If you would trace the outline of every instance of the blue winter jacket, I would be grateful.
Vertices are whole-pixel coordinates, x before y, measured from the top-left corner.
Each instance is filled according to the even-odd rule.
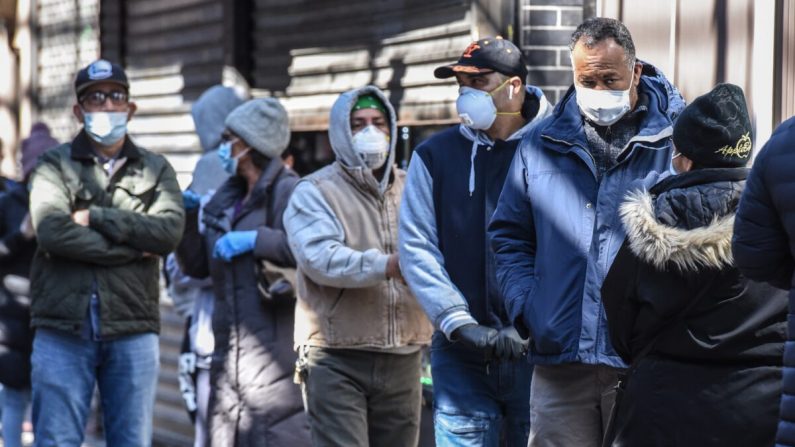
[[[403,275],[434,326],[449,338],[458,327],[474,322],[498,329],[510,324],[496,282],[493,257],[486,236],[486,229],[497,202],[512,159],[522,137],[553,111],[540,89],[526,85],[527,95],[534,95],[539,103],[539,111],[533,119],[504,141],[492,141],[483,131],[474,131],[462,125],[449,128],[432,136],[416,148],[410,163],[400,210],[399,239],[400,262]]]
[[[532,337],[529,361],[541,364],[576,362],[624,367],[623,363],[610,344],[600,293],[602,282],[625,237],[617,210],[631,184],[649,174],[667,170],[671,159],[672,121],[685,105],[677,90],[652,65],[644,65],[638,89],[649,98],[648,109],[642,116],[638,135],[632,138],[618,158],[618,162],[598,180],[594,160],[590,153],[573,86],[565,95],[552,114],[524,137],[513,161],[488,232],[497,262],[497,275],[509,317],[520,332]]]
[[[783,384],[776,446],[795,446],[795,142],[795,116],[780,125],[757,157],[747,181],[736,215],[732,248],[736,265],[745,276],[755,280],[768,282],[781,288],[790,290],[789,298],[788,339],[785,346]]]

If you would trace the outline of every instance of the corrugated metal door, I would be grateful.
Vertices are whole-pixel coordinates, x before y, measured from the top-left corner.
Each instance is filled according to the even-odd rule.
[[[777,40],[780,44],[779,51],[777,57],[780,57],[780,68],[776,76],[776,83],[780,85],[781,92],[780,99],[780,104],[778,104],[774,113],[774,117],[775,125],[795,115],[795,1],[791,0],[780,0],[778,7],[780,11],[779,26],[777,30]]]
[[[187,185],[198,155],[201,150],[190,113],[190,105],[206,89],[221,82],[224,63],[224,32],[225,2],[221,0],[102,0],[101,29],[103,57],[124,63],[131,82],[131,98],[138,104],[138,111],[129,126],[130,133],[138,144],[150,150],[164,154],[176,169],[182,184]],[[153,441],[155,445],[174,446],[189,446],[193,444],[193,427],[184,408],[179,390],[177,367],[184,326],[184,322],[173,310],[166,295],[162,293],[160,346],[161,365],[155,409]]]
[[[78,129],[79,124],[71,112],[72,105],[75,103],[74,78],[76,72],[99,56],[98,32],[99,0],[88,0],[77,2],[73,0],[37,0],[36,5],[37,60],[38,64],[34,78],[37,118],[44,121],[51,127],[53,136],[61,142],[71,140]]]
[[[131,96],[138,106],[138,111],[129,127],[131,134],[140,146],[166,155],[179,174],[181,183],[186,184],[201,148],[190,115],[190,104],[206,89],[221,82],[224,63],[224,2],[220,0],[182,0],[165,2],[153,0],[103,0],[102,28],[103,55],[124,62],[131,82]]]
[[[454,103],[456,92],[449,82],[436,80],[431,73],[436,66],[456,59],[470,41],[473,33],[471,0],[401,0],[397,1],[371,0],[257,0],[254,5],[253,65],[252,78],[255,87],[267,94],[286,96],[284,102],[291,115],[291,124],[294,130],[325,130],[329,108],[340,92],[367,84],[374,84],[389,90],[391,102],[396,106],[402,125],[454,122]]]

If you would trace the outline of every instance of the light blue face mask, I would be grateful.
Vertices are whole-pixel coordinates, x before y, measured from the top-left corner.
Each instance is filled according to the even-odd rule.
[[[104,146],[111,146],[126,136],[127,130],[128,112],[87,112],[83,111],[84,123],[84,128],[89,137],[98,143]]]
[[[243,156],[251,149],[249,148],[234,157],[231,155],[233,142],[229,141],[221,143],[218,148],[218,155],[221,160],[223,168],[229,175],[237,175],[238,160]]]

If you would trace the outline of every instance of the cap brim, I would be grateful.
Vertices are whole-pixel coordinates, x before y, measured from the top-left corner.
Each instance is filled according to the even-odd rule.
[[[494,70],[490,68],[482,68],[470,65],[453,64],[439,67],[434,70],[434,76],[439,79],[444,79],[452,77],[459,73],[473,74],[494,72]]]
[[[88,88],[93,85],[101,83],[111,83],[116,84],[122,86],[129,91],[129,84],[119,80],[109,79],[99,79],[83,83],[80,87],[76,89],[76,95],[78,96]]]

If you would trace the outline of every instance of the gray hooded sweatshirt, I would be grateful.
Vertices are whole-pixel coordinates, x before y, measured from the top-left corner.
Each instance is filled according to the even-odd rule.
[[[298,347],[303,345],[409,353],[429,342],[432,329],[419,304],[403,282],[386,278],[386,267],[390,254],[397,251],[397,216],[405,173],[393,166],[397,131],[395,113],[384,94],[376,87],[368,86],[342,94],[332,107],[329,134],[336,162],[305,178],[296,186],[283,219],[290,246],[298,266],[298,299],[296,313],[295,343]],[[367,94],[377,96],[386,106],[390,123],[390,147],[383,178],[376,178],[364,164],[354,149],[350,121],[351,110],[359,97]]]

